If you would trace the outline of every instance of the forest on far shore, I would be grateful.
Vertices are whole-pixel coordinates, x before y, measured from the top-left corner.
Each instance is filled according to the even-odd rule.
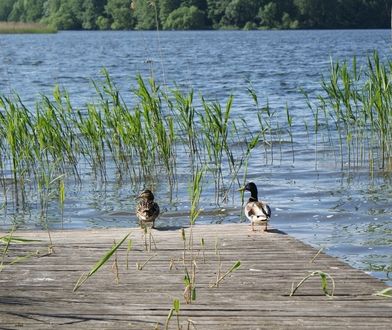
[[[224,29],[327,29],[370,28],[391,28],[391,0],[131,0],[0,0],[0,21],[25,22],[37,22],[46,24],[59,30],[148,30],[157,28],[167,30]]]

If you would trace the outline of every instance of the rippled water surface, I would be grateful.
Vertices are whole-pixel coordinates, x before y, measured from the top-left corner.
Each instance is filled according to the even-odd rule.
[[[97,98],[90,80],[101,79],[100,69],[107,68],[126,101],[132,104],[132,89],[137,74],[147,77],[153,75],[163,87],[177,85],[183,88],[194,88],[197,100],[199,94],[223,104],[229,95],[234,94],[233,116],[243,116],[250,127],[256,120],[252,111],[253,103],[246,90],[251,83],[263,104],[268,103],[283,119],[286,105],[293,116],[294,147],[284,145],[276,146],[274,159],[267,159],[263,147],[255,148],[249,163],[248,179],[257,183],[262,197],[271,205],[273,213],[271,225],[348,262],[392,284],[387,271],[392,269],[392,185],[389,175],[381,172],[369,175],[367,166],[348,170],[326,152],[316,152],[315,142],[305,133],[304,122],[313,120],[300,89],[315,97],[320,90],[321,75],[328,76],[330,60],[350,60],[355,55],[361,63],[376,48],[383,58],[391,58],[391,34],[386,30],[350,31],[260,31],[244,32],[234,31],[174,32],[64,32],[52,35],[0,35],[0,94],[7,95],[17,92],[28,107],[33,107],[40,94],[50,95],[56,83],[68,91],[74,105],[83,108],[84,104]],[[113,171],[106,185],[102,183],[87,169],[83,172],[82,185],[69,184],[66,189],[66,204],[62,221],[56,203],[50,206],[48,216],[52,228],[77,228],[127,226],[137,226],[134,214],[135,191],[143,187],[131,187],[130,182],[120,182]],[[154,189],[163,213],[157,223],[158,227],[187,225],[189,207],[187,167],[180,164],[187,163],[186,156],[180,154],[178,164],[178,187],[171,199],[165,180],[158,181]],[[205,210],[197,221],[201,223],[241,222],[241,198],[233,187],[228,203],[215,204],[213,183],[205,182],[200,206]],[[22,229],[43,228],[38,218],[38,207],[32,203],[28,209],[14,213],[3,209],[0,224],[5,230],[16,221]]]

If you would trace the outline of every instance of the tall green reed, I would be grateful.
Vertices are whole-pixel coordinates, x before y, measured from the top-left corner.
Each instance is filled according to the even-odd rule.
[[[315,122],[315,135],[319,133],[318,128],[324,126],[328,130],[329,140],[332,148],[338,144],[340,160],[342,168],[346,163],[350,167],[362,166],[367,163],[372,173],[376,167],[388,170],[388,165],[392,156],[391,144],[392,138],[392,88],[391,84],[392,64],[390,60],[381,61],[378,53],[374,51],[372,55],[368,55],[366,63],[359,67],[355,56],[350,63],[346,61],[340,62],[331,62],[329,77],[322,79],[323,94],[318,96],[314,104],[308,103],[313,113],[324,113],[323,123]],[[317,116],[317,120],[322,119]]]
[[[54,190],[59,196],[66,185],[73,177],[77,183],[81,182],[80,175],[87,165],[102,182],[109,180],[108,164],[115,165],[116,177],[120,180],[130,179],[132,186],[148,181],[167,180],[171,193],[175,187],[177,179],[177,154],[180,147],[189,155],[189,164],[181,164],[185,169],[189,166],[193,181],[202,167],[206,176],[210,175],[214,178],[216,202],[227,201],[228,193],[235,182],[241,182],[238,178],[242,170],[246,171],[251,153],[266,136],[272,141],[272,124],[273,114],[268,107],[258,109],[257,114],[265,127],[249,127],[241,115],[232,115],[233,96],[229,97],[224,104],[214,101],[208,101],[202,96],[195,102],[193,90],[163,89],[152,79],[146,80],[139,75],[136,79],[136,87],[130,90],[132,99],[125,100],[108,72],[104,68],[101,80],[92,81],[97,97],[83,106],[75,108],[67,91],[55,86],[52,97],[43,96],[37,101],[33,111],[27,108],[16,94],[13,98],[0,97],[0,167],[2,190],[5,197],[13,190],[15,205],[24,204],[27,195],[25,191],[26,187],[36,191],[42,208],[47,208]],[[57,184],[47,185],[55,178],[61,178],[62,188]],[[13,189],[8,188],[11,180]],[[261,118],[266,113],[269,118]],[[60,206],[65,204],[63,199]]]
[[[174,122],[172,117],[165,115],[162,109],[162,99],[159,91],[159,87],[151,78],[147,86],[141,76],[137,76],[138,88],[135,92],[141,102],[139,106],[142,111],[145,127],[145,131],[151,142],[152,149],[159,157],[162,161],[168,175],[170,185],[173,186],[175,177],[175,148],[174,150],[175,141]]]
[[[190,158],[191,173],[194,174],[197,163],[201,161],[199,151],[200,153],[202,143],[201,138],[197,136],[198,128],[197,118],[198,114],[194,105],[194,92],[192,90],[187,93],[183,93],[177,89],[173,89],[171,93],[174,98],[174,100],[166,92],[164,95],[166,102],[174,117],[178,126],[177,133]]]
[[[233,97],[231,95],[226,103],[224,109],[221,104],[217,102],[207,102],[203,97],[202,102],[204,113],[200,114],[200,121],[201,121],[206,143],[206,150],[212,166],[208,166],[211,168],[215,180],[215,191],[219,193],[224,184],[223,179],[223,172],[222,165],[224,153],[229,150],[229,143],[228,139],[229,135],[230,115],[232,108]],[[218,194],[215,200],[219,203]]]
[[[2,144],[2,164],[7,164],[12,176],[13,184],[14,201],[17,208],[20,206],[20,198],[24,199],[24,184],[29,175],[34,167],[34,158],[32,154],[31,142],[34,137],[32,136],[33,126],[31,113],[23,104],[19,97],[15,96],[15,101],[9,98],[1,98],[2,111],[0,113],[0,124]]]
[[[256,91],[255,90],[251,84],[248,88],[248,94],[252,97],[256,111],[255,116],[257,116],[258,121],[259,125],[259,133],[264,149],[265,159],[266,163],[274,163],[274,148],[276,136],[281,137],[280,133],[281,129],[280,128],[278,119],[276,117],[277,112],[271,109],[268,99],[264,106],[261,105]],[[291,144],[293,149],[293,140],[292,129],[293,119],[290,113],[287,104],[286,106],[287,130],[290,136]],[[280,139],[278,143],[280,147],[281,155],[282,157],[282,150],[281,148],[282,142]]]

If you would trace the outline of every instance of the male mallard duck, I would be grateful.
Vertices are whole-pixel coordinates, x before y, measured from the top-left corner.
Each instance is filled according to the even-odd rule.
[[[136,209],[136,214],[139,220],[141,225],[152,224],[151,228],[154,228],[154,223],[160,212],[159,206],[154,200],[154,194],[149,190],[147,189],[140,193],[140,195],[136,198],[140,200]]]
[[[243,191],[251,191],[251,196],[248,201],[244,208],[245,215],[250,220],[253,232],[254,230],[254,224],[264,225],[263,231],[267,231],[267,227],[268,221],[271,216],[271,210],[268,204],[262,201],[258,201],[258,193],[256,185],[252,182],[249,182],[242,188],[238,190]]]

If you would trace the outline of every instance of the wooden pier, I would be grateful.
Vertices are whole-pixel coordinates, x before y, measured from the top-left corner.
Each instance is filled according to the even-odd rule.
[[[193,229],[193,250],[188,250],[190,231],[186,229],[185,249],[180,229],[164,230],[153,230],[151,239],[139,229],[106,229],[50,232],[54,251],[48,254],[49,237],[47,232],[14,232],[13,237],[38,240],[33,242],[10,242],[7,254],[3,256],[3,267],[0,273],[0,329],[166,329],[209,329],[388,329],[392,327],[392,299],[375,296],[376,292],[386,288],[382,282],[334,258],[321,253],[316,256],[316,250],[277,230],[268,233],[252,232],[247,224],[227,224],[223,225],[196,225]],[[109,260],[74,293],[73,289],[80,276],[91,269],[106,253],[128,233],[129,237]],[[333,297],[327,297],[322,290],[320,276],[311,277],[299,287],[294,296],[290,296],[292,286],[314,271],[325,272],[332,276],[336,286]],[[184,296],[186,267],[190,276],[195,276],[196,299],[187,305]],[[226,273],[239,260],[242,266],[227,276],[214,288],[217,279]],[[175,310],[168,324],[167,319],[175,298],[180,301],[178,316]],[[332,288],[329,280],[327,291]]]

